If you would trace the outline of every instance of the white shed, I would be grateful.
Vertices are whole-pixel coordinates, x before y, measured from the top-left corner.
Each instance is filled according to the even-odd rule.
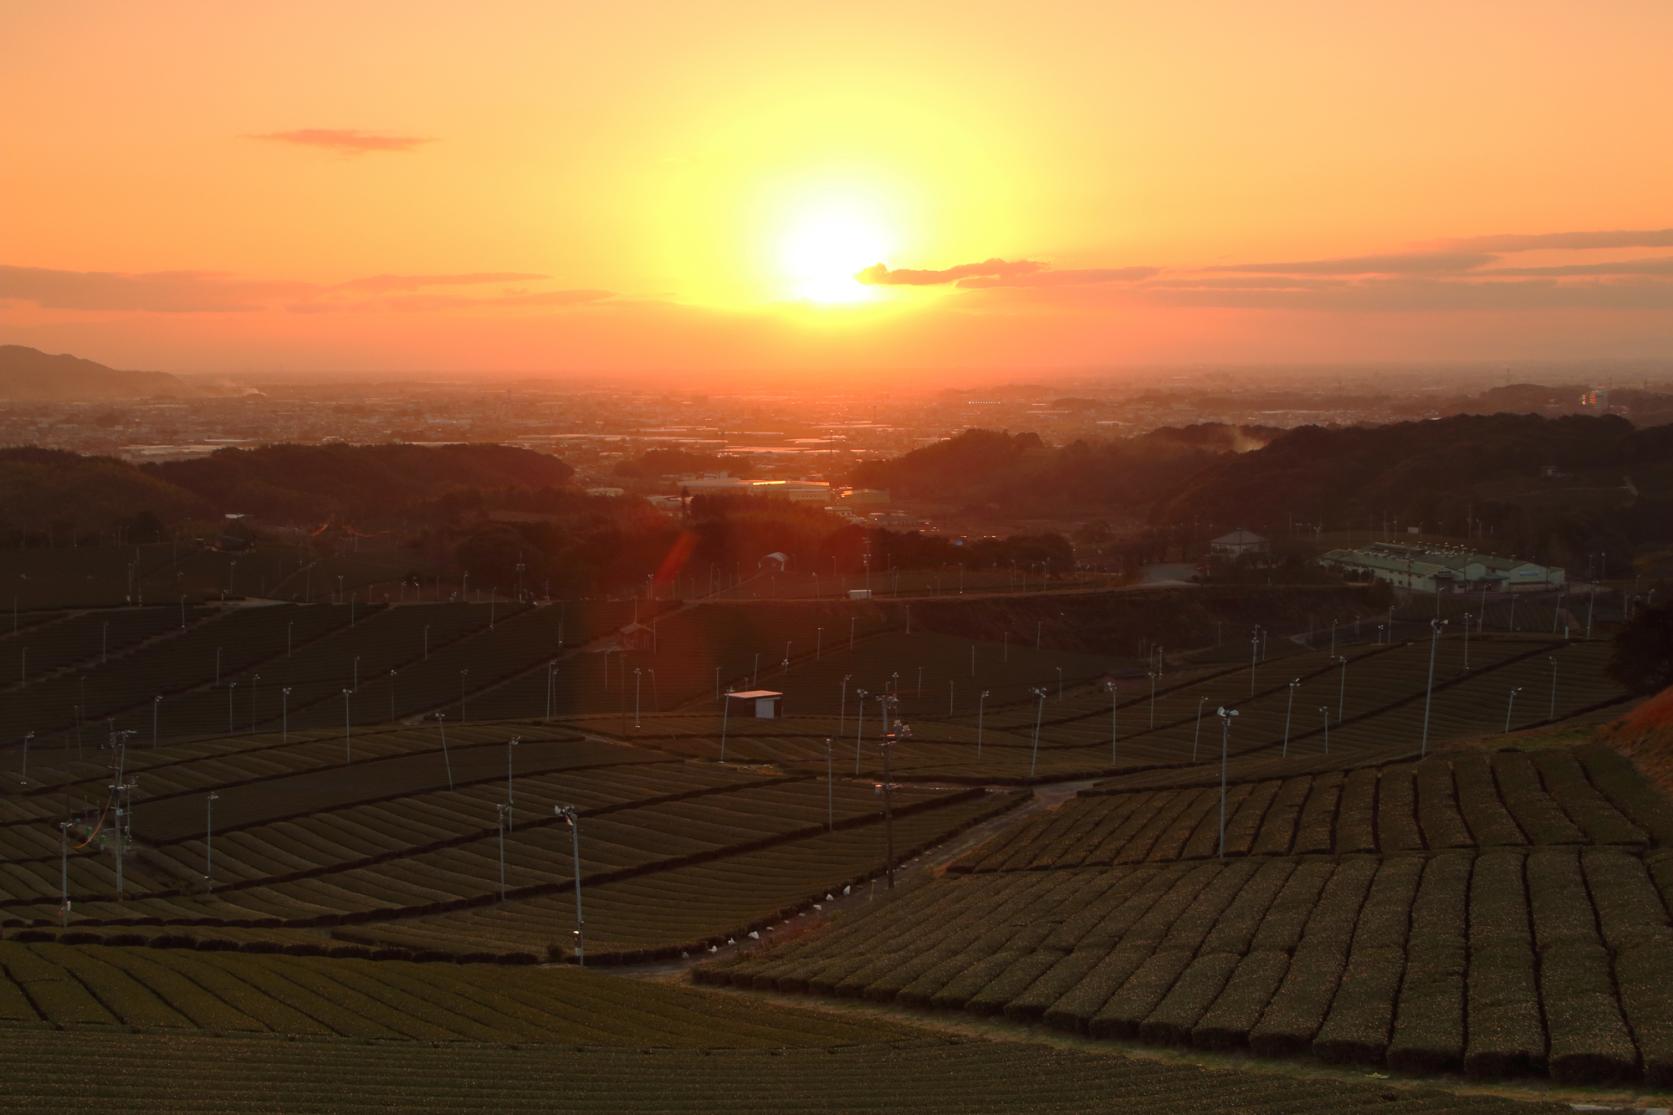
[[[782,717],[783,692],[759,689],[732,692],[727,694],[728,700],[740,702],[740,715],[751,715],[760,719],[776,719]]]

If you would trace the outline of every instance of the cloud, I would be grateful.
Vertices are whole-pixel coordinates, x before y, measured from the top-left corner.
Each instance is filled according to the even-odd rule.
[[[381,134],[352,129],[304,128],[269,133],[253,134],[246,138],[289,144],[354,155],[379,152],[406,152],[433,141],[427,137]]]
[[[960,288],[981,289],[1019,287],[1057,287],[1139,282],[1151,278],[1160,273],[1160,268],[1141,266],[1124,267],[1046,270],[1007,276],[973,276],[961,279],[956,283]]]
[[[1592,250],[1649,247],[1673,247],[1673,229],[1586,231],[1537,234],[1507,234],[1458,239],[1445,242],[1453,250],[1494,252],[1511,252],[1553,250]]]
[[[1032,260],[1010,260],[991,258],[982,262],[962,264],[942,269],[891,269],[879,262],[858,273],[855,278],[865,284],[921,286],[951,284],[966,289],[984,289],[1022,287],[1055,287],[1137,282],[1160,273],[1158,268],[1137,266],[1052,270],[1048,264]]]
[[[426,312],[463,309],[521,309],[564,308],[607,301],[615,298],[614,292],[597,289],[570,289],[549,291],[513,291],[494,296],[477,297],[443,294],[404,294],[378,300],[371,304],[383,309]]]
[[[0,302],[28,302],[45,309],[155,313],[242,313],[278,308],[303,313],[373,309],[398,310],[437,310],[483,308],[560,308],[613,299],[613,292],[594,289],[541,290],[512,287],[478,297],[462,293],[424,293],[428,289],[543,280],[545,275],[511,272],[471,272],[423,275],[379,275],[332,284],[299,281],[250,279],[212,271],[178,271],[139,273],[87,272],[0,265]]]
[[[336,285],[339,289],[375,292],[389,292],[408,291],[439,286],[460,286],[512,282],[540,281],[549,277],[541,274],[510,272],[474,272],[470,273],[413,275],[385,274],[349,280]]]
[[[1581,264],[1497,268],[1480,273],[1487,276],[1553,277],[1661,276],[1673,276],[1673,257],[1649,257],[1630,260]]]
[[[982,262],[963,264],[939,270],[909,269],[891,269],[880,262],[864,269],[854,276],[858,282],[874,285],[904,285],[915,286],[947,284],[975,278],[999,279],[1031,274],[1043,270],[1046,265],[1035,261],[1027,260],[1008,261],[1000,258],[992,258]]]
[[[0,265],[0,300],[26,301],[46,309],[135,311],[162,313],[212,312],[217,313],[254,311],[276,298],[298,296],[312,289],[312,284],[282,281],[250,281],[215,272],[183,271],[138,273],[86,272]]]
[[[1470,271],[1495,261],[1493,255],[1479,252],[1437,251],[1429,252],[1378,254],[1348,257],[1225,265],[1206,269],[1211,271],[1288,274],[1330,275],[1430,274]]]
[[[1142,288],[1147,299],[1161,304],[1256,309],[1354,312],[1420,312],[1560,310],[1565,309],[1633,311],[1673,309],[1673,282],[1644,278],[1572,283],[1549,279],[1442,278],[1417,276],[1362,280],[1336,280],[1308,287],[1234,290],[1207,285],[1196,288]]]

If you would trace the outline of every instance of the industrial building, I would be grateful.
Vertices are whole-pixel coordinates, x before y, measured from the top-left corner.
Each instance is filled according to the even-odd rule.
[[[1382,580],[1397,588],[1427,593],[1477,591],[1537,591],[1563,587],[1567,578],[1562,568],[1458,549],[1428,547],[1395,543],[1375,543],[1359,549],[1334,549],[1321,556],[1320,563],[1353,578]]]

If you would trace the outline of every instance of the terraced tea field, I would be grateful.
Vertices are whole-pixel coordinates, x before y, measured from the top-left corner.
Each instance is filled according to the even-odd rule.
[[[705,981],[1007,1015],[1095,1036],[1281,1056],[1307,1052],[1330,1061],[1488,1076],[1538,1072],[1567,1083],[1642,1079],[1658,1087],[1673,1083],[1673,997],[1661,969],[1673,941],[1673,812],[1624,759],[1596,745],[1585,749],[1440,756],[1422,763],[1234,787],[1227,797],[1227,857],[1218,857],[1219,792],[1193,791],[1159,796],[1086,795],[997,836],[947,874],[825,933],[701,969]]]
[[[63,1030],[126,1028],[139,1031],[441,1042],[607,1045],[647,1041],[664,1048],[787,1048],[877,1040],[876,1028],[791,1010],[765,1024],[749,1004],[643,982],[623,981],[572,969],[479,965],[429,964],[339,956],[324,957],[186,949],[0,943],[0,1032],[15,1035],[11,1027],[50,1027]]]
[[[127,749],[121,761],[137,789],[126,797],[121,829],[100,780],[42,779],[14,801],[22,808],[0,823],[0,914],[9,924],[105,935],[141,927],[147,936],[241,934],[292,942],[335,934],[446,953],[545,953],[570,938],[576,868],[589,903],[588,936],[594,958],[694,949],[772,924],[883,868],[886,849],[882,796],[870,781],[816,779],[805,773],[687,762],[675,755],[582,738],[564,728],[436,724],[333,738],[318,732]],[[921,785],[896,787],[893,798],[895,848],[902,858],[1016,803],[1017,796]],[[66,800],[80,802],[80,816],[61,834],[49,820]],[[576,807],[581,840],[553,812],[559,805]],[[59,906],[66,891],[72,907],[67,922]]]
[[[400,584],[393,601],[182,605],[22,612],[0,643],[4,767],[0,793],[0,1064],[21,1067],[22,1097],[56,1070],[56,1098],[102,1095],[98,1066],[126,1063],[123,1096],[175,1109],[238,1107],[243,1082],[289,1072],[300,1107],[426,1106],[413,1090],[434,1087],[437,1107],[551,1105],[557,1087],[566,1109],[655,1100],[675,1074],[701,1109],[800,1107],[1084,1110],[1088,1093],[1161,1110],[1336,1110],[1349,1094],[1390,1111],[1527,1110],[1518,1104],[1335,1075],[1322,1082],[1243,1067],[1235,1073],[1004,1041],[935,1040],[898,1018],[791,1011],[753,999],[575,971],[577,943],[589,964],[694,964],[713,983],[996,1014],[1093,1038],[1317,1058],[1382,1069],[1549,1076],[1562,1083],[1673,1083],[1673,1005],[1657,970],[1673,938],[1673,814],[1626,763],[1602,748],[1477,751],[1443,745],[1595,711],[1622,696],[1601,671],[1607,646],[1510,631],[1441,641],[1428,702],[1429,644],[1342,640],[1343,659],[1282,639],[1257,664],[1211,655],[1148,678],[1128,658],[906,631],[904,602],[705,603],[635,602],[415,602]],[[179,581],[238,577],[317,601],[337,593],[295,554],[241,564],[192,553]],[[716,685],[782,689],[787,717],[717,716]],[[1219,849],[1218,705],[1239,709],[1229,746],[1225,857]],[[885,798],[879,692],[914,731],[890,747]],[[77,1057],[64,1063],[46,1037],[72,1030]],[[339,1079],[348,1042],[360,1055],[352,1082]],[[898,892],[879,882],[892,861],[904,871]],[[204,1066],[241,1057],[243,1076]]]
[[[339,1111],[399,1106],[405,1110],[548,1110],[560,1094],[565,1110],[663,1109],[676,1086],[685,1106],[709,1110],[920,1108],[953,1111],[1080,1111],[1090,1096],[1158,1111],[1331,1111],[1350,1101],[1400,1115],[1451,1112],[1541,1113],[1562,1107],[1348,1079],[1312,1079],[1111,1057],[1026,1043],[946,1038],[875,1018],[815,1013],[734,997],[565,969],[200,950],[0,943],[0,1067],[6,1073],[8,1102],[26,1110],[108,1098],[114,1080],[130,1108],[215,1111],[267,1109]]]
[[[1350,1106],[1395,1115],[1554,1115],[1571,1109],[1557,1102],[1522,1102],[1491,1096],[1352,1079],[1304,1079],[1099,1055],[1028,1043],[872,1033],[869,1040],[774,1048],[659,1048],[641,1034],[613,1034],[585,1046],[436,1044],[414,1041],[352,1042],[336,1040],[78,1032],[73,1045],[51,1029],[8,1029],[0,1054],[10,1100],[26,1110],[109,1102],[117,1080],[123,1102],[135,1108],[210,1112],[272,1110],[279,1096],[284,1110],[298,1112],[414,1111],[617,1112],[624,1110],[730,1112],[784,1111],[1085,1112],[1089,1103],[1173,1115],[1218,1111],[1257,1113],[1328,1113]],[[751,1011],[763,1025],[786,1025],[790,1011],[754,1006]],[[586,1004],[594,1016],[614,1013],[608,1001]],[[708,1023],[704,1033],[724,1033]]]
[[[1408,763],[1232,784],[1227,792],[1225,855],[1396,853],[1536,844],[1673,845],[1673,817],[1613,751],[1595,745],[1581,750],[1457,752]],[[1208,858],[1220,855],[1218,786],[1127,793],[1085,792],[1063,808],[1023,826],[1005,841],[953,865],[953,870],[987,871],[1106,865]],[[1630,813],[1610,801],[1617,796]]]
[[[1091,778],[1118,771],[1112,786],[1139,788],[1218,779],[1219,723],[1214,710],[1224,704],[1239,711],[1228,744],[1234,778],[1277,777],[1420,755],[1427,704],[1431,748],[1453,739],[1500,734],[1509,711],[1512,732],[1609,707],[1623,700],[1624,691],[1603,673],[1608,645],[1530,638],[1473,639],[1466,671],[1461,638],[1439,644],[1433,698],[1427,701],[1428,646],[1359,647],[1344,667],[1327,656],[1303,651],[1257,668],[1252,698],[1248,665],[1199,669],[1160,676],[1152,701],[1149,679],[1116,679],[1113,695],[1103,684],[1066,684],[1060,700],[1054,687],[1022,703],[990,701],[980,715],[909,717],[914,735],[894,748],[892,770],[899,777],[1012,783]],[[859,716],[852,687],[843,715],[804,715],[788,704],[784,719],[729,718],[725,728],[728,759],[779,763],[823,771],[827,738],[841,767],[873,778],[882,775],[879,754],[871,740],[881,727],[874,699]],[[721,717],[694,712],[641,717],[638,729],[618,715],[577,720],[591,729],[701,758],[721,757]]]

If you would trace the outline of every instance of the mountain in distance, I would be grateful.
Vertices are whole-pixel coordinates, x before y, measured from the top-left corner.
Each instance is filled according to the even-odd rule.
[[[158,396],[179,396],[199,394],[197,390],[173,375],[162,372],[117,370],[93,361],[66,354],[49,354],[23,345],[0,345],[0,399],[34,402],[62,402],[130,400]]]

